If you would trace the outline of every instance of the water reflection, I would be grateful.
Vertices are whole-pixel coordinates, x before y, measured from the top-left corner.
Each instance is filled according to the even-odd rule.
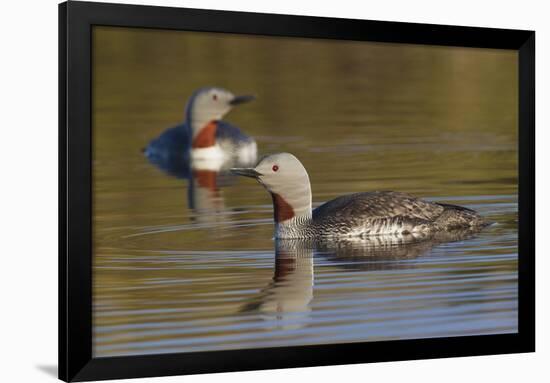
[[[291,239],[275,239],[275,256],[273,278],[253,299],[243,305],[240,312],[245,313],[259,313],[268,321],[276,324],[275,328],[282,330],[298,329],[309,324],[310,304],[314,297],[314,259],[323,258],[346,270],[368,271],[395,270],[406,268],[400,261],[413,259],[428,253],[433,247],[443,243],[462,241],[473,237],[477,232],[470,230],[456,230],[451,232],[440,232],[422,236],[375,236],[367,238],[351,238],[326,241]]]
[[[236,178],[227,172],[218,172],[206,169],[196,169],[191,172],[188,182],[188,205],[193,214],[190,218],[192,222],[212,226],[212,224],[224,222],[232,212],[226,208],[224,194],[222,188],[229,186],[236,182]]]
[[[210,224],[224,221],[231,212],[226,209],[225,199],[222,188],[234,185],[239,178],[229,171],[232,167],[251,166],[253,158],[248,158],[244,160],[234,159],[193,159],[182,156],[171,156],[169,157],[147,157],[151,163],[168,175],[187,181],[187,206],[193,213],[191,220],[196,223]]]
[[[394,237],[371,237],[363,240],[319,242],[293,240],[273,241],[267,232],[272,230],[272,220],[256,221],[249,225],[236,218],[200,225],[188,223],[172,228],[168,225],[145,231],[138,227],[133,229],[138,235],[125,239],[122,245],[108,253],[104,249],[95,262],[94,272],[101,277],[95,284],[96,303],[94,307],[95,354],[105,356],[196,351],[329,343],[347,341],[393,339],[514,332],[517,328],[517,202],[514,195],[455,199],[479,210],[497,224],[477,234],[468,232],[444,233],[410,242]],[[187,233],[193,233],[195,248],[204,243],[213,248],[219,242],[231,242],[235,245],[207,251],[189,249],[189,239],[180,239]],[[203,210],[218,209],[215,193],[209,194],[208,187],[194,190],[204,193]],[[229,202],[227,211],[219,213],[225,217],[244,213],[231,211]],[[202,220],[214,219],[207,214],[192,213]],[[237,186],[217,190],[228,195]],[[247,210],[262,211],[262,206],[247,206]],[[252,235],[265,229],[267,235]],[[263,214],[271,215],[267,205]],[[177,191],[182,195],[181,184]]]
[[[419,233],[397,236],[375,236],[360,238],[317,242],[316,247],[317,253],[326,257],[330,260],[339,262],[346,261],[345,265],[346,269],[367,270],[389,270],[401,267],[400,260],[414,259],[431,251],[433,247],[445,243],[462,241],[474,237],[480,230],[462,229],[461,230],[445,231],[430,233]]]
[[[306,325],[308,321],[309,305],[313,297],[314,274],[313,263],[314,250],[310,243],[296,240],[277,240],[275,250],[275,260],[273,278],[267,286],[261,290],[259,294],[241,308],[241,312],[259,312],[268,320],[275,321],[277,329],[295,329]]]

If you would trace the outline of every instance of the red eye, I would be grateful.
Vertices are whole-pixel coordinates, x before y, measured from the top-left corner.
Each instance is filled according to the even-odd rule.
[[[279,168],[278,165],[273,165],[272,170],[275,172],[277,172]]]
[[[215,102],[216,101],[218,97],[217,98],[217,94],[213,94],[212,98]]]

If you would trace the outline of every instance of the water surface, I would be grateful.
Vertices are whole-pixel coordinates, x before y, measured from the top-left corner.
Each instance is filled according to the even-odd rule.
[[[242,36],[98,27],[94,31],[93,87],[94,193],[94,355],[101,356],[161,353],[517,332],[517,53],[510,51]],[[380,239],[365,242],[322,244],[273,241],[271,197],[255,182],[226,175],[198,174],[194,180],[172,177],[148,162],[140,151],[152,137],[182,120],[186,98],[198,87],[217,84],[238,93],[256,93],[258,100],[231,112],[226,119],[256,137],[261,154],[288,150],[300,158],[310,175],[315,205],[346,193],[375,190],[401,190],[430,200],[460,204],[477,210],[496,223],[477,235],[405,245]]]

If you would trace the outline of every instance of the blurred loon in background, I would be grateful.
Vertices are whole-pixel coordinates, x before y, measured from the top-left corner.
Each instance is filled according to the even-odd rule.
[[[235,96],[230,91],[216,87],[209,87],[196,90],[188,101],[185,110],[185,119],[183,123],[168,129],[151,141],[143,151],[146,156],[151,162],[170,174],[187,179],[191,168],[206,168],[218,171],[227,163],[233,166],[237,164],[241,165],[255,163],[257,155],[257,146],[254,139],[241,132],[239,128],[221,120],[234,106],[251,101],[256,97],[249,95]]]
[[[380,235],[393,235],[401,237],[422,237],[438,231],[467,230],[476,231],[489,224],[473,210],[456,205],[428,202],[404,193],[385,191],[358,193],[338,197],[312,210],[312,197],[309,177],[305,168],[294,155],[287,153],[279,153],[264,157],[254,168],[233,168],[232,172],[239,175],[255,178],[270,192],[273,202],[275,226],[275,238],[315,238],[338,237],[366,237]]]

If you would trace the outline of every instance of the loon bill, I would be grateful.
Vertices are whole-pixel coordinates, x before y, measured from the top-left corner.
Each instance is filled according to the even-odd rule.
[[[315,238],[338,237],[365,237],[379,235],[413,236],[442,231],[448,231],[464,229],[476,231],[489,224],[473,210],[456,205],[429,202],[404,193],[388,191],[378,191],[350,194],[333,199],[312,210],[312,196],[308,173],[299,160],[291,153],[279,153],[263,157],[254,168],[231,168],[233,174],[254,178],[267,189],[271,195],[273,203],[276,238]]]

